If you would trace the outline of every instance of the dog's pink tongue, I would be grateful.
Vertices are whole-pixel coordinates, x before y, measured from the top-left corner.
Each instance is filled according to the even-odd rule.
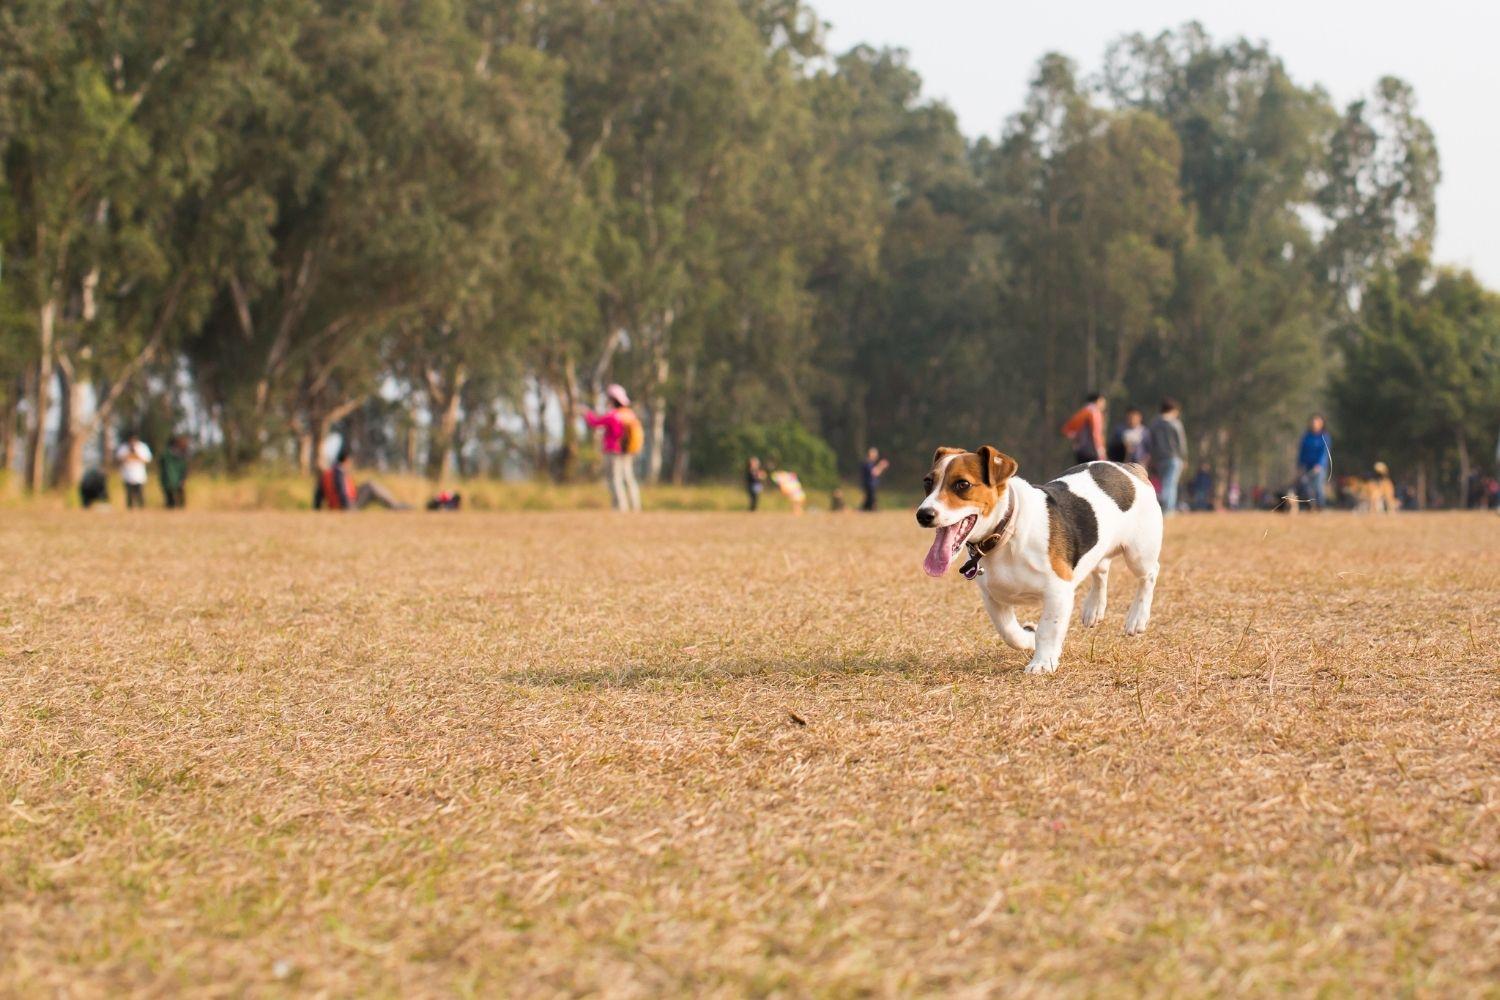
[[[923,568],[930,576],[941,577],[946,571],[951,563],[952,555],[952,541],[954,533],[958,531],[958,524],[936,529],[933,544],[923,563]]]

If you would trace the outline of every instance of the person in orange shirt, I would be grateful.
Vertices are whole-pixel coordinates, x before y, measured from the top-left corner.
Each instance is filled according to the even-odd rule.
[[[1060,430],[1070,442],[1074,450],[1075,461],[1080,464],[1104,459],[1106,452],[1104,439],[1105,417],[1108,402],[1099,392],[1092,392],[1085,397],[1084,405],[1070,417]]]

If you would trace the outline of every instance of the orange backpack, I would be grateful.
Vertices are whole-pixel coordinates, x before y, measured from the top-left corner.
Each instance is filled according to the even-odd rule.
[[[644,429],[639,419],[632,409],[628,407],[622,407],[616,410],[616,416],[622,424],[622,434],[620,440],[620,454],[634,455],[641,452],[644,442]]]

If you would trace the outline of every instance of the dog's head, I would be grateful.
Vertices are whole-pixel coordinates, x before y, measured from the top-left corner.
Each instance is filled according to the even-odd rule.
[[[916,511],[917,522],[923,527],[935,529],[935,538],[923,564],[925,572],[934,577],[942,576],[969,538],[979,539],[994,529],[1004,513],[1008,483],[1019,466],[1014,459],[990,446],[983,446],[973,453],[957,448],[939,447],[934,455],[932,468],[923,482],[927,494]]]

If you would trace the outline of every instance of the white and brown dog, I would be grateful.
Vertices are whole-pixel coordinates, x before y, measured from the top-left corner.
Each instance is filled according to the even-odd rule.
[[[1034,486],[1016,476],[1017,461],[987,445],[971,453],[958,448],[938,448],[924,486],[928,493],[915,514],[919,524],[937,531],[923,567],[929,575],[942,576],[966,545],[969,558],[961,573],[977,583],[986,609],[1004,642],[1016,649],[1032,652],[1027,673],[1050,673],[1057,669],[1078,586],[1087,579],[1093,583],[1082,605],[1083,626],[1098,626],[1105,614],[1111,559],[1121,555],[1140,582],[1124,623],[1125,635],[1142,635],[1149,622],[1163,534],[1163,513],[1141,466],[1100,461],[1075,466],[1042,487]],[[1019,625],[1014,607],[1041,601],[1041,618],[1036,629]]]

